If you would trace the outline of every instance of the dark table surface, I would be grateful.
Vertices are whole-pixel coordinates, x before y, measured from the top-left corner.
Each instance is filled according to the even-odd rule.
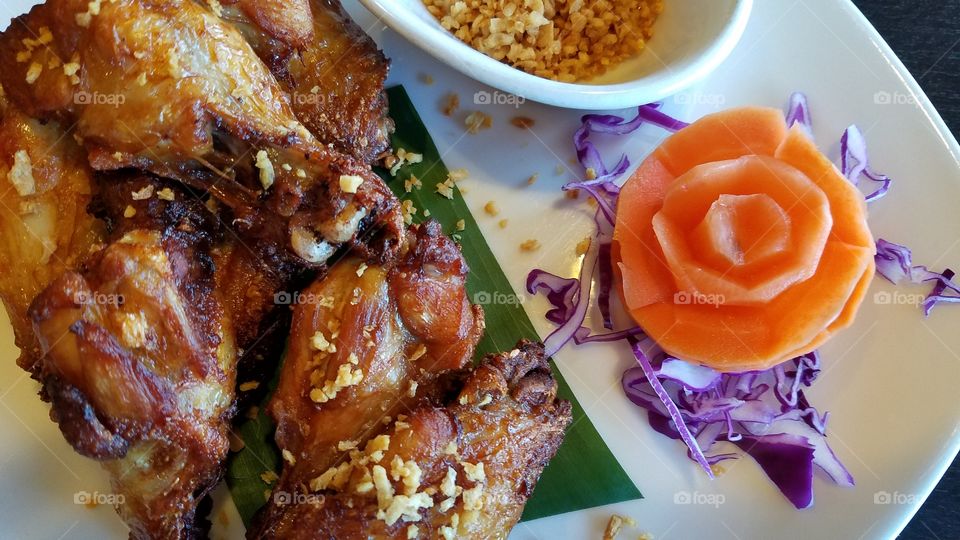
[[[960,0],[853,0],[876,28],[914,76],[942,116],[953,134],[960,137]],[[951,540],[960,539],[960,459],[957,459],[900,537],[902,539],[928,539]]]

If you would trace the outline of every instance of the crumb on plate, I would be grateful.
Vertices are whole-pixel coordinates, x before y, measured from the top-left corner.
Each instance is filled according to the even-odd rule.
[[[528,129],[532,128],[535,123],[534,119],[528,117],[522,116],[515,116],[510,121],[512,125],[518,128],[523,129]]]
[[[524,252],[532,252],[536,251],[540,249],[541,245],[538,240],[534,239],[528,239],[520,244],[520,250]]]
[[[458,182],[467,179],[469,176],[469,171],[465,168],[459,168],[448,171],[448,178],[454,182]]]
[[[610,518],[604,533],[603,540],[614,540],[624,527],[624,526],[631,527],[636,527],[636,522],[631,518],[614,514]]]
[[[576,254],[579,256],[586,254],[591,244],[591,237],[586,237],[580,241],[576,246]]]
[[[467,129],[468,133],[476,134],[483,130],[488,129],[492,126],[492,118],[488,115],[479,111],[469,113],[464,122]]]
[[[450,92],[446,95],[441,106],[441,112],[446,116],[453,116],[459,108],[460,104],[460,99],[458,94]]]

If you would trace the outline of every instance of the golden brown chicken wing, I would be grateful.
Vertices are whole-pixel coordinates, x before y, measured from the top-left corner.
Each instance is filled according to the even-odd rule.
[[[278,145],[301,135],[302,127],[296,122],[281,88],[238,33],[199,4],[188,0],[124,0],[97,2],[95,11],[87,0],[50,0],[15,20],[0,38],[3,46],[0,62],[4,67],[3,80],[11,100],[31,116],[43,119],[54,117],[71,118],[90,147],[100,146],[106,155],[97,157],[105,168],[111,161],[129,164],[159,161],[167,162],[205,156],[214,149],[212,124],[238,138],[252,135]]]
[[[341,443],[351,442],[360,445],[382,428],[382,421],[388,417],[409,412],[414,404],[442,396],[445,385],[438,375],[466,366],[483,331],[482,309],[469,304],[464,285],[468,269],[456,245],[443,235],[437,222],[427,222],[408,234],[409,244],[399,263],[369,266],[357,258],[348,258],[332,266],[329,273],[297,296],[287,354],[283,365],[279,384],[268,409],[277,422],[276,443],[294,458],[282,475],[279,488],[296,489],[329,468],[343,452]]]
[[[286,299],[312,275],[284,249],[282,235],[277,243],[262,239],[240,239],[228,231],[224,236],[224,242],[218,245],[215,252],[217,291],[234,329],[241,359],[241,370],[247,378],[252,377],[264,380],[274,372],[286,338],[290,317],[289,303]]]
[[[110,474],[114,489],[125,498],[117,509],[130,528],[133,538],[188,538],[196,536],[195,515],[197,503],[219,481],[228,447],[227,435],[234,397],[235,354],[232,330],[214,290],[213,261],[210,254],[215,223],[203,204],[173,184],[143,177],[126,180],[112,179],[110,191],[99,210],[111,227],[110,243],[86,261],[82,270],[63,273],[33,301],[29,313],[44,354],[35,367],[35,375],[42,385],[41,395],[52,403],[51,415],[76,451],[101,461]]]
[[[309,0],[228,0],[221,3],[220,16],[239,26],[250,24],[256,27],[240,27],[241,33],[252,32],[248,38],[258,54],[268,51],[260,47],[269,47],[272,53],[269,57],[261,56],[268,65],[272,63],[266,59],[277,60],[282,56],[293,54],[293,50],[306,48],[312,40],[317,37],[313,32],[314,22]]]
[[[237,30],[200,3],[189,0],[121,0],[91,3],[86,0],[51,0],[17,19],[8,30],[0,34],[0,78],[12,101],[34,118],[75,124],[95,170],[109,170],[134,167],[181,181],[214,194],[234,212],[235,227],[243,234],[262,235],[261,228],[273,229],[277,220],[286,232],[286,245],[307,264],[321,265],[343,244],[390,251],[397,248],[402,225],[398,204],[383,182],[367,166],[323,145],[297,120],[285,91]]]
[[[335,466],[320,474],[311,484],[310,491],[294,494],[275,491],[271,501],[276,518],[254,533],[255,538],[312,539],[497,539],[506,537],[516,522],[542,471],[559,447],[571,418],[570,404],[556,398],[557,386],[541,346],[526,342],[509,352],[487,357],[466,379],[459,394],[445,406],[421,406],[404,419],[396,421],[375,438],[350,452]]]
[[[85,211],[94,190],[92,174],[81,148],[54,122],[44,124],[25,115],[6,101],[0,86],[0,260],[7,261],[0,276],[0,295],[13,326],[17,346],[22,350],[18,365],[29,371],[40,354],[39,344],[33,333],[27,310],[34,297],[65,270],[75,267],[78,263],[102,237],[102,226]]]
[[[225,18],[237,26],[291,97],[291,105],[298,119],[323,143],[332,144],[335,149],[365,162],[372,162],[383,155],[390,145],[389,136],[394,126],[387,113],[387,100],[384,87],[390,65],[375,43],[348,15],[338,0],[244,0],[224,11]]]

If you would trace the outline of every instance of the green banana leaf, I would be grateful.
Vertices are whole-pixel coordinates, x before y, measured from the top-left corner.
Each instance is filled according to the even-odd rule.
[[[520,303],[508,301],[516,296],[458,190],[454,186],[452,200],[435,193],[435,185],[447,180],[448,170],[406,92],[401,86],[388,89],[391,115],[397,127],[392,140],[394,147],[422,154],[423,162],[405,165],[394,178],[385,171],[378,171],[398,197],[411,200],[417,210],[413,222],[426,220],[425,210],[429,210],[429,217],[440,222],[446,232],[458,239],[471,270],[467,283],[470,298],[496,298],[501,301],[485,303],[486,333],[477,349],[476,358],[512,348],[519,339],[540,340]],[[640,493],[606,446],[559,372],[555,370],[559,385],[559,395],[573,403],[573,421],[557,454],[545,470],[523,513],[523,521],[639,498]],[[254,418],[245,420],[237,430],[246,447],[232,454],[228,463],[227,482],[241,516],[247,525],[265,501],[265,491],[271,487],[261,479],[261,474],[269,470],[278,471],[281,460],[273,439],[274,426],[261,410]],[[413,174],[423,183],[421,188],[406,192],[403,182]],[[464,221],[464,230],[458,230],[457,223]]]

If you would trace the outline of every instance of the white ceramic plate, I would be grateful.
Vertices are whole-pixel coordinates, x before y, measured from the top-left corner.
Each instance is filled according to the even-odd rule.
[[[611,512],[630,516],[658,540],[674,538],[892,538],[901,530],[929,493],[960,448],[960,402],[956,399],[960,370],[960,306],[943,306],[925,321],[916,306],[872,301],[876,292],[894,292],[893,287],[877,279],[855,325],[823,348],[825,371],[808,396],[815,405],[832,413],[828,437],[835,450],[857,479],[857,488],[841,490],[818,477],[815,509],[795,511],[748,458],[742,460],[716,481],[708,481],[685,456],[683,446],[651,431],[642,413],[625,399],[619,388],[620,374],[632,361],[621,347],[600,345],[562,351],[557,358],[561,369],[600,432],[646,499],[539,520],[517,526],[511,539],[599,538]],[[865,131],[876,168],[897,179],[889,195],[871,207],[871,225],[877,236],[911,245],[917,261],[939,268],[960,265],[960,149],[911,76],[851,3],[837,0],[758,1],[745,35],[726,62],[697,87],[666,101],[667,110],[687,120],[720,108],[747,104],[782,105],[794,89],[810,95],[816,139],[836,156],[838,136],[849,123],[857,123]],[[575,274],[574,245],[591,230],[587,206],[564,200],[558,186],[573,177],[571,138],[581,113],[532,104],[473,104],[474,93],[494,91],[457,73],[390,31],[356,4],[348,7],[393,59],[392,83],[405,84],[449,166],[469,169],[466,198],[517,291],[532,266]],[[98,466],[71,451],[35,394],[38,386],[13,364],[16,354],[8,324],[0,323],[0,488],[7,495],[0,509],[3,536],[14,538],[121,538],[126,532],[110,508],[73,505],[76,492],[109,492]],[[617,140],[604,149],[607,156],[627,151],[635,165],[663,135],[647,126],[627,140]],[[228,498],[219,498],[215,515],[215,538],[239,538],[239,520]],[[461,119],[468,110],[483,110],[494,118],[494,128],[476,135],[465,135]],[[456,119],[440,114],[439,102],[453,90],[464,104]],[[544,302],[535,298],[524,305],[543,336],[551,327],[543,321]],[[0,5],[2,18],[25,11],[30,0],[8,0]],[[508,120],[518,114],[536,119],[531,133],[512,127]],[[535,254],[521,254],[516,246],[527,238],[538,238],[544,247]],[[503,211],[499,218],[484,217],[481,207],[493,199]],[[541,174],[535,186],[524,187],[531,173]],[[421,73],[436,79],[431,86],[418,81]],[[510,220],[504,231],[496,223],[502,216]],[[901,289],[903,293],[926,293],[921,289]]]
[[[445,30],[427,10],[421,0],[359,0],[394,30],[439,60],[468,76],[502,90],[538,102],[567,108],[588,109],[629,107],[658,100],[685,89],[711,72],[727,57],[743,34],[754,0],[669,0],[669,7],[657,20],[653,37],[648,43],[646,50],[589,82],[575,84],[553,81],[528,74],[488,57],[465,44]]]

